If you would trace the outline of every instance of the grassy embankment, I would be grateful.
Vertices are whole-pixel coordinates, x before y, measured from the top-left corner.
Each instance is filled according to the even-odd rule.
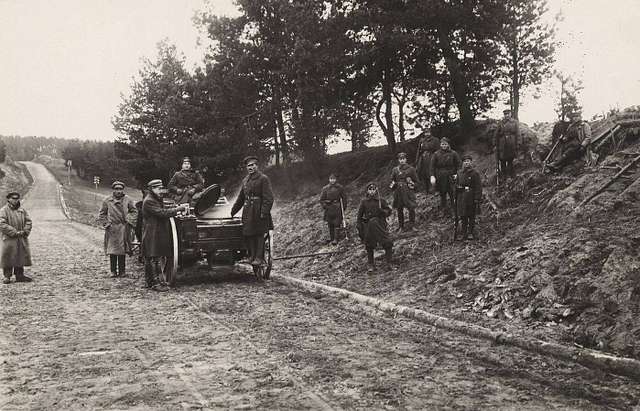
[[[24,196],[28,191],[33,181],[31,175],[26,171],[26,167],[19,163],[14,162],[8,158],[4,163],[0,164],[0,168],[4,174],[4,177],[0,178],[0,191],[3,199],[7,192],[16,191],[20,193]]]
[[[42,163],[51,171],[62,185],[63,195],[71,217],[74,220],[88,225],[98,226],[97,221],[98,213],[104,199],[112,193],[110,186],[110,182],[102,181],[97,190],[91,181],[82,180],[72,171],[69,177],[63,159],[40,156],[35,161]],[[130,188],[126,188],[124,192],[136,201],[142,198],[139,190]]]

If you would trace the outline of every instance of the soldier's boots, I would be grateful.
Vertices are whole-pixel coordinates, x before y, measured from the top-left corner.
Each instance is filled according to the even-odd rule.
[[[368,272],[371,273],[374,271],[375,267],[374,254],[374,250],[370,248],[367,248],[366,250],[367,252]]]
[[[3,284],[9,284],[11,281],[10,277],[4,277],[3,282]]]
[[[392,263],[393,251],[391,247],[387,247],[389,248],[385,248],[385,260],[388,265],[389,265]]]
[[[16,282],[32,282],[33,280],[32,278],[28,277],[23,274],[21,275],[16,275]]]

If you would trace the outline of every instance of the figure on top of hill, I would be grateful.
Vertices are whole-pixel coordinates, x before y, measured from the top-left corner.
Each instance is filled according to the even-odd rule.
[[[421,138],[419,142],[417,160],[416,166],[418,178],[424,182],[426,191],[428,194],[431,190],[430,175],[430,165],[434,154],[440,147],[440,140],[435,136],[430,133],[424,133],[424,137]]]
[[[451,215],[451,209],[447,205],[447,195],[449,198],[449,203],[452,208],[454,204],[454,189],[452,181],[452,177],[456,174],[461,164],[460,156],[450,148],[449,140],[443,137],[440,144],[440,149],[433,154],[430,166],[430,183],[435,186],[440,195],[440,208],[445,216]]]
[[[473,160],[471,156],[467,154],[462,157],[463,160],[462,167],[457,173],[455,180],[456,196],[456,218],[454,236],[454,240],[456,240],[459,219],[462,223],[462,228],[461,239],[464,240],[477,238],[475,230],[475,217],[479,213],[482,196],[482,186],[480,174],[473,168]]]
[[[589,153],[588,147],[591,142],[591,129],[588,123],[581,118],[581,113],[576,111],[569,114],[570,123],[565,132],[560,138],[560,143],[562,146],[562,153],[558,159],[547,166],[550,171],[555,172],[560,171],[563,167],[576,160],[584,153]]]
[[[329,183],[323,187],[320,197],[320,203],[324,211],[323,219],[328,223],[330,239],[327,241],[336,246],[338,240],[336,236],[336,228],[341,226],[344,217],[343,213],[347,205],[347,198],[344,191],[344,188],[341,184],[337,183],[337,178],[335,174],[331,174],[329,177]]]
[[[374,254],[374,250],[379,243],[384,249],[387,265],[392,263],[392,251],[393,243],[389,236],[388,227],[386,219],[393,212],[385,200],[381,198],[376,183],[372,182],[367,184],[366,189],[365,196],[361,201],[358,211],[357,218],[357,226],[359,235],[365,245],[369,267],[368,271],[372,273],[375,267]]]
[[[24,267],[32,265],[30,250],[28,239],[32,228],[32,222],[26,210],[21,206],[20,199],[20,194],[16,192],[9,192],[6,197],[8,203],[0,209],[0,232],[2,235],[2,244],[0,252],[0,264],[2,265],[4,278],[2,283],[9,284],[11,280],[11,276],[15,275],[16,282],[32,282],[31,278],[24,275]]]
[[[393,206],[397,211],[399,230],[405,230],[404,217],[404,208],[408,208],[409,220],[409,225],[405,228],[412,231],[415,224],[416,193],[415,193],[419,180],[415,168],[407,163],[407,154],[401,151],[397,156],[399,164],[392,169],[390,188],[393,190]]]
[[[168,191],[172,194],[176,204],[189,203],[195,200],[197,200],[200,194],[205,187],[205,182],[203,177],[199,171],[192,169],[192,163],[190,157],[184,157],[182,161],[181,170],[175,173],[174,174],[168,184]]]
[[[125,268],[126,254],[132,255],[132,248],[133,232],[138,216],[138,210],[135,206],[133,200],[124,193],[125,184],[119,181],[112,182],[113,193],[103,201],[99,214],[98,220],[105,229],[104,244],[105,252],[110,258],[111,278],[125,276]]]
[[[520,137],[520,129],[518,120],[512,118],[510,108],[503,111],[504,116],[495,131],[494,136],[497,168],[497,172],[512,178],[515,177],[515,169],[513,163],[514,159],[518,156]]]

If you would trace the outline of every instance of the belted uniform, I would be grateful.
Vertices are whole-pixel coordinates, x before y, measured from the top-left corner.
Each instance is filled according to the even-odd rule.
[[[466,239],[467,233],[473,234],[475,226],[475,219],[478,207],[482,198],[482,189],[481,178],[478,172],[472,168],[468,169],[461,168],[458,172],[455,180],[456,192],[456,209],[458,218],[462,221],[462,236]]]
[[[436,189],[440,194],[441,208],[446,211],[446,197],[448,196],[452,205],[454,201],[454,188],[451,181],[451,177],[455,175],[461,164],[460,156],[454,150],[450,149],[446,150],[440,149],[434,153],[431,163],[430,175],[436,177]]]
[[[391,177],[392,181],[391,185],[393,190],[393,208],[397,208],[399,227],[404,229],[404,208],[409,209],[409,222],[412,227],[415,222],[416,195],[415,191],[418,183],[418,177],[415,168],[407,164],[400,164],[393,168]]]
[[[330,235],[330,240],[335,240],[335,228],[341,225],[344,217],[342,213],[342,208],[346,209],[347,203],[347,199],[342,185],[337,183],[333,184],[329,184],[323,187],[320,197],[320,202],[324,211],[323,219],[327,222]]]
[[[168,184],[167,188],[172,195],[176,204],[189,203],[193,200],[195,195],[203,190],[205,184],[204,179],[200,172],[195,170],[180,170],[174,174]]]
[[[495,134],[496,159],[499,165],[499,169],[504,173],[512,177],[515,177],[515,172],[513,164],[513,160],[517,157],[518,151],[518,147],[520,140],[520,131],[519,122],[515,119],[509,118],[501,121],[496,129]]]
[[[243,235],[249,252],[249,257],[254,265],[264,264],[264,238],[266,233],[273,228],[273,222],[271,214],[274,198],[269,177],[257,171],[252,174],[247,175],[242,182],[242,187],[232,207],[231,214],[234,215],[242,208]]]
[[[373,259],[375,247],[379,244],[385,249],[387,259],[390,263],[393,243],[389,236],[386,218],[391,214],[392,210],[384,199],[367,196],[361,201],[358,211],[357,224],[360,237],[364,243],[367,253],[369,264],[373,265],[374,261]]]
[[[419,179],[423,181],[425,185],[427,194],[431,190],[430,177],[430,167],[433,155],[440,148],[440,140],[436,137],[430,134],[421,140],[418,150],[419,155],[416,169]]]

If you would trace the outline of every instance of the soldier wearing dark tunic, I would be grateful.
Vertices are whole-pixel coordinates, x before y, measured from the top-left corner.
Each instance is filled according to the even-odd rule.
[[[418,149],[418,157],[416,169],[417,173],[419,179],[424,182],[427,194],[431,191],[432,186],[430,182],[430,166],[433,155],[440,147],[440,140],[436,137],[430,134],[428,134],[421,139]]]
[[[240,192],[232,208],[231,213],[232,218],[242,207],[243,236],[248,249],[250,264],[256,268],[265,264],[264,255],[264,248],[265,234],[274,228],[271,213],[271,209],[274,202],[274,197],[269,178],[258,170],[258,158],[254,156],[249,156],[244,159],[244,163],[247,169],[248,175],[244,178]]]
[[[451,149],[447,138],[442,138],[440,145],[440,149],[434,153],[430,167],[430,176],[431,184],[435,186],[440,195],[440,206],[444,215],[451,215],[451,209],[447,207],[447,196],[448,196],[452,207],[454,203],[454,188],[452,182],[452,178],[460,167],[461,163],[459,155]]]
[[[109,255],[110,261],[111,277],[115,277],[125,276],[126,264],[126,254],[132,255],[132,248],[133,232],[137,219],[138,211],[133,202],[124,192],[125,184],[119,181],[112,182],[113,194],[104,200],[100,210],[98,219],[105,229],[105,235],[104,242],[105,254]]]
[[[415,223],[416,194],[415,192],[418,182],[418,177],[415,168],[407,164],[407,158],[406,153],[402,152],[397,154],[399,165],[392,169],[391,182],[390,187],[393,191],[393,207],[397,210],[399,230],[405,230],[404,208],[408,208],[409,220],[408,230],[412,230]]]
[[[591,129],[588,123],[583,121],[579,112],[574,112],[570,114],[570,124],[567,128],[564,134],[559,138],[562,146],[562,152],[559,159],[547,165],[548,169],[555,172],[559,171],[565,166],[579,158],[587,149],[591,141]]]
[[[518,154],[518,146],[520,139],[520,133],[519,122],[511,117],[511,110],[504,110],[504,117],[495,131],[494,136],[496,155],[496,162],[498,165],[498,170],[505,175],[511,177],[515,177],[515,171],[513,163]]]
[[[172,232],[169,218],[177,215],[179,211],[186,211],[190,208],[188,204],[181,204],[176,207],[165,208],[162,198],[164,189],[161,179],[150,180],[147,186],[149,190],[149,194],[143,199],[142,209],[144,224],[143,228],[141,248],[145,261],[145,278],[147,287],[157,291],[168,291],[167,285],[162,282],[158,278],[161,271],[161,257],[169,258],[173,256]]]
[[[8,203],[0,209],[0,231],[2,239],[0,249],[0,264],[3,270],[3,283],[8,285],[11,281],[11,276],[14,275],[16,282],[31,282],[32,278],[24,275],[24,267],[32,265],[30,249],[28,238],[32,229],[32,221],[27,212],[21,205],[20,200],[20,194],[17,192],[9,192],[6,197]]]
[[[328,225],[330,238],[329,241],[334,245],[338,244],[335,232],[336,227],[340,227],[344,218],[343,213],[347,205],[347,200],[343,186],[337,183],[337,177],[332,173],[329,177],[329,184],[323,187],[320,197],[320,202],[324,212],[324,221],[326,221]]]
[[[173,197],[176,204],[190,203],[194,200],[196,200],[204,188],[205,184],[204,178],[199,171],[192,169],[190,157],[184,157],[181,170],[174,174],[168,184],[168,189]]]
[[[462,168],[458,172],[455,180],[456,190],[456,207],[457,217],[462,221],[462,232],[461,238],[464,240],[476,238],[475,227],[475,218],[479,210],[480,203],[482,199],[482,187],[481,178],[478,172],[473,168],[472,157],[466,154],[463,158]]]
[[[393,243],[389,236],[386,218],[393,212],[384,199],[380,198],[376,183],[369,183],[366,187],[366,192],[365,197],[361,202],[358,210],[357,219],[358,232],[364,244],[366,249],[369,267],[368,271],[372,272],[375,266],[374,257],[374,250],[379,243],[384,249],[387,263],[390,264],[392,260],[392,251]]]

